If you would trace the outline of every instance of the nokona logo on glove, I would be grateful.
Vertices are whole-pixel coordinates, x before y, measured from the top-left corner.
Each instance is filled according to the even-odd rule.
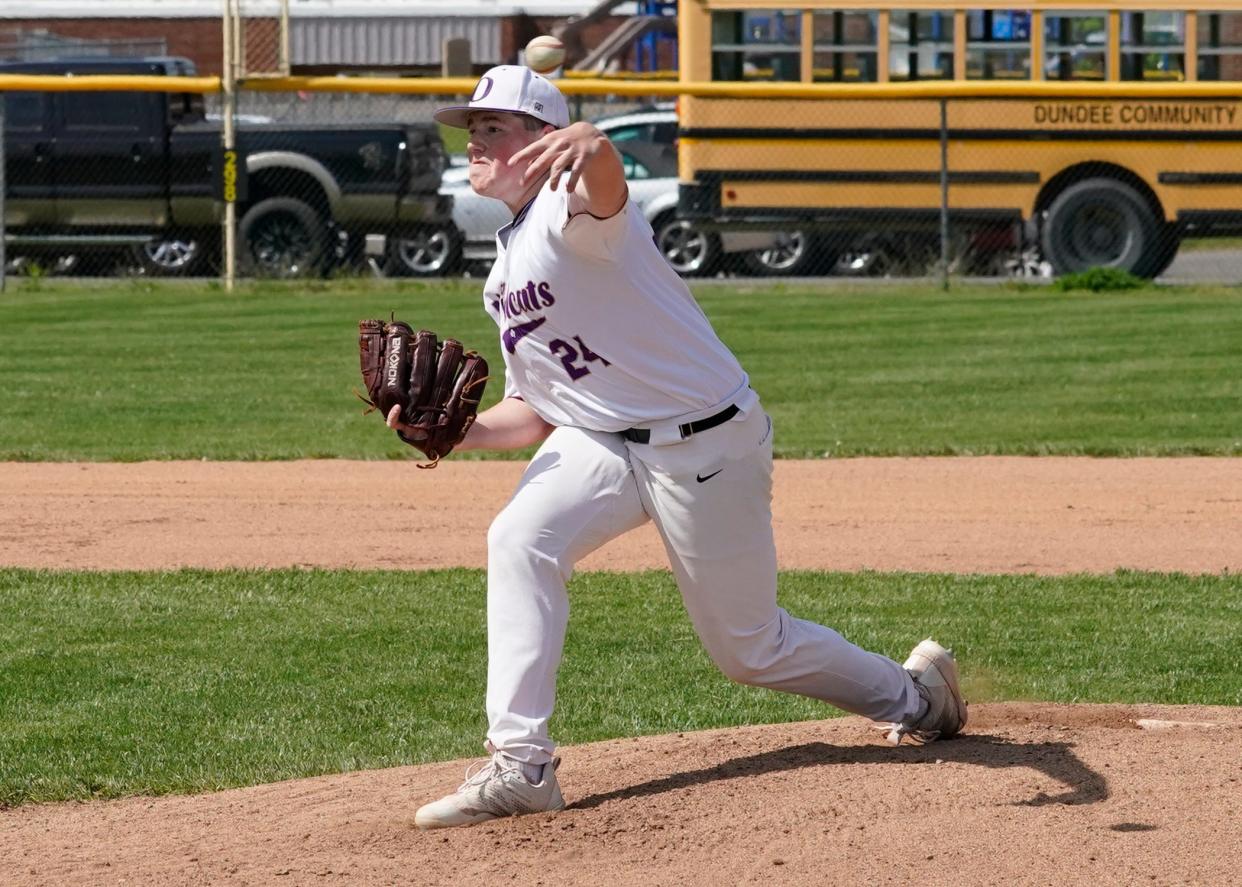
[[[397,387],[401,357],[400,351],[393,351],[389,352],[387,360],[386,385],[389,389]]]

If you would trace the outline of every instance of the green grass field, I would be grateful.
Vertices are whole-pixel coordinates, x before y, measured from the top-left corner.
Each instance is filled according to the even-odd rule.
[[[944,292],[923,285],[798,288],[756,284],[700,286],[696,293],[724,340],[737,352],[777,424],[777,456],[1016,454],[1152,455],[1242,453],[1242,291],[1226,288],[1151,288],[1123,293],[1057,293],[1045,288],[975,287]],[[343,281],[250,285],[228,295],[216,284],[135,283],[91,286],[49,281],[12,287],[0,304],[0,393],[7,419],[0,427],[0,460],[404,458],[411,452],[362,410],[350,391],[360,385],[356,353],[356,320],[393,313],[476,346],[500,369],[496,329],[482,310],[479,282]],[[487,389],[491,401],[502,391],[499,380]]]
[[[484,666],[483,573],[470,570],[405,573],[290,571],[78,574],[0,570],[0,701],[0,804],[139,793],[189,792],[318,774],[481,754]],[[971,577],[791,572],[783,575],[781,601],[793,614],[832,624],[853,641],[901,659],[925,631],[954,642],[970,699],[1242,704],[1236,665],[1236,629],[1242,617],[1242,582],[1237,578],[1125,573],[1100,577]],[[667,573],[586,574],[571,582],[573,608],[553,730],[563,743],[619,736],[829,717],[835,710],[815,701],[731,684],[716,672],[698,644]]]
[[[0,570],[0,803],[190,791],[479,754],[483,727],[484,575],[477,571],[385,573],[314,571],[71,573]],[[1242,291],[1226,288],[1163,288],[1096,294],[998,286],[941,291],[919,285],[799,288],[753,284],[700,286],[695,292],[725,341],[738,353],[776,421],[781,456],[1002,453],[1041,454],[1242,455]],[[500,368],[496,331],[481,309],[479,282],[324,281],[246,286],[229,295],[217,285],[139,282],[88,284],[46,280],[17,282],[0,300],[0,460],[407,458],[411,455],[357,403],[356,321],[392,313],[479,347]],[[1242,584],[1235,574],[1214,577],[1129,573],[1098,577],[966,576],[790,572],[781,577],[781,601],[793,614],[829,623],[858,644],[900,658],[928,632],[957,647],[971,699],[1242,704],[1234,650],[1242,612]],[[554,729],[560,742],[830,716],[833,710],[816,702],[732,685],[714,670],[697,644],[668,574],[579,574],[570,586],[574,605]]]

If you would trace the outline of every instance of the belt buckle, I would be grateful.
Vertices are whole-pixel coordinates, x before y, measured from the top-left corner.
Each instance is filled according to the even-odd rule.
[[[694,431],[691,423],[686,423],[678,426],[678,428],[681,440],[684,440],[693,435]]]

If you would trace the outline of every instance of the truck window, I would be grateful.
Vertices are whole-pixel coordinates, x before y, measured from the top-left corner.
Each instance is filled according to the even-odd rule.
[[[6,130],[13,131],[17,130],[28,131],[43,129],[46,121],[46,99],[42,93],[24,92],[12,92],[4,95],[5,107],[4,125]]]
[[[61,102],[63,126],[66,131],[83,130],[121,132],[145,132],[150,126],[152,106],[162,100],[158,94],[116,91],[112,92],[66,92],[61,94]]]

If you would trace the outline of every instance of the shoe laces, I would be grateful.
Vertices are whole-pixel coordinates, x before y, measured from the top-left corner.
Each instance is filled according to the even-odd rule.
[[[874,728],[886,733],[886,740],[894,746],[899,745],[905,737],[909,737],[915,745],[924,745],[934,741],[939,737],[941,730],[921,730],[910,723],[877,723]]]
[[[894,746],[899,745],[905,737],[909,737],[915,745],[924,745],[934,741],[940,736],[941,730],[919,729],[919,723],[928,717],[926,713],[921,717],[916,717],[904,722],[879,723],[875,725],[875,729],[885,732],[887,741]],[[932,700],[927,689],[918,678],[914,678],[914,684],[921,698],[927,703],[929,714]]]
[[[472,787],[481,785],[495,778],[502,777],[507,772],[521,773],[519,765],[515,762],[506,758],[500,751],[494,751],[489,741],[488,747],[493,752],[490,758],[475,761],[468,766],[465,772],[465,779],[458,789],[459,794]]]

